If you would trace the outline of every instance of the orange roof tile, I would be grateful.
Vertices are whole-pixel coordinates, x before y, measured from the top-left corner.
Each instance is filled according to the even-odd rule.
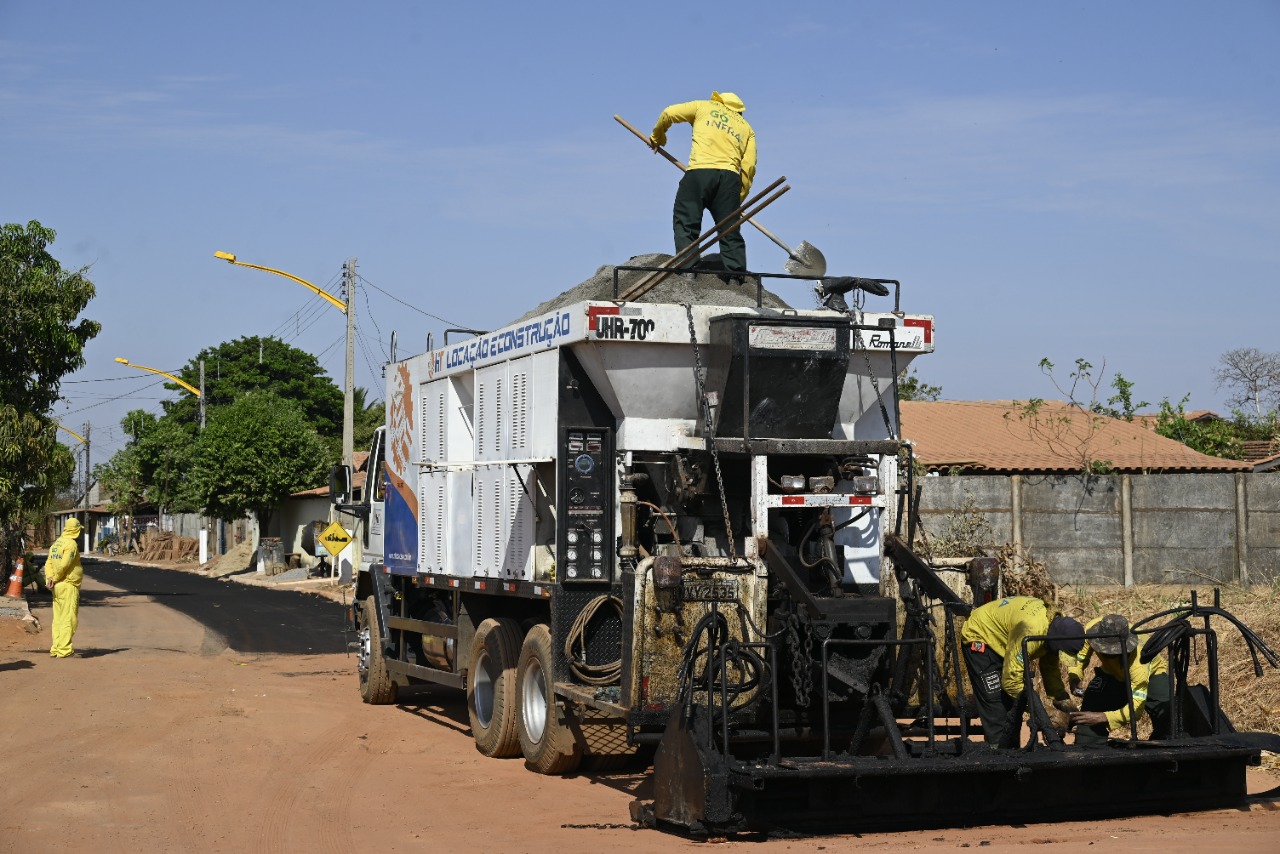
[[[931,470],[959,468],[971,471],[1006,472],[1071,473],[1081,471],[1089,461],[1109,461],[1115,472],[1246,471],[1253,469],[1250,463],[1209,456],[1159,435],[1142,424],[1089,413],[1062,401],[1046,401],[1034,416],[1028,415],[1024,403],[1009,401],[903,401],[901,407],[904,437],[915,442],[917,457]]]

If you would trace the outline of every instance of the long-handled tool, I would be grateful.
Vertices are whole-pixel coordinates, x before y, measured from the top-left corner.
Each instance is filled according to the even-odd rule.
[[[658,271],[651,272],[620,295],[621,301],[634,301],[655,287],[669,276],[677,272],[688,262],[719,241],[721,229],[728,230],[738,227],[748,218],[758,213],[790,189],[784,175],[750,198],[697,239],[663,263]]]
[[[785,271],[791,275],[820,278],[826,274],[827,264],[823,253],[807,241],[803,241],[793,249],[762,225],[748,217],[746,221],[781,248],[788,253],[788,260],[784,265]],[[615,120],[647,144],[651,145],[649,137],[637,129],[620,116],[614,115]],[[687,171],[687,166],[660,146],[652,148],[682,171]]]

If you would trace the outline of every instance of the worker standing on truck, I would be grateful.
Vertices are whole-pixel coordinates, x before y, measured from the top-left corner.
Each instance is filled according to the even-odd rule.
[[[1139,660],[1137,635],[1130,633],[1127,618],[1117,614],[1110,614],[1093,620],[1086,625],[1086,641],[1067,671],[1072,695],[1082,698],[1081,711],[1069,715],[1076,728],[1075,744],[1086,747],[1105,746],[1110,731],[1127,727],[1130,722],[1128,690],[1132,688],[1133,712],[1135,719],[1146,711],[1152,716],[1152,740],[1167,738],[1170,731],[1170,683],[1167,664],[1163,656],[1157,656],[1145,664]],[[1098,654],[1099,664],[1087,689],[1081,690],[1084,671],[1094,653]],[[1129,672],[1128,681],[1125,676],[1126,666]]]
[[[757,150],[754,131],[742,115],[745,110],[744,102],[733,92],[713,92],[710,99],[670,105],[660,115],[648,140],[655,151],[666,143],[668,128],[675,122],[689,122],[692,126],[692,144],[687,169],[679,184],[673,209],[673,227],[676,253],[696,242],[702,231],[703,210],[709,211],[714,222],[722,221],[748,196],[756,171]],[[720,249],[726,277],[731,283],[741,284],[747,270],[745,241],[739,227],[734,227],[720,233]],[[691,259],[685,268],[692,269],[697,259]]]
[[[1024,674],[1028,661],[1038,661],[1046,692],[1053,698],[1055,707],[1068,712],[1077,710],[1063,683],[1058,657],[1060,652],[1073,656],[1083,648],[1083,630],[1080,623],[1053,610],[1041,598],[1020,596],[994,600],[973,610],[961,630],[962,648],[987,744],[993,748],[1002,747],[1007,736],[1011,742],[1017,734],[1012,714],[1017,696],[1024,690]],[[1032,636],[1047,636],[1050,640],[1029,642],[1023,659],[1023,639]]]
[[[83,573],[77,539],[82,531],[80,521],[70,517],[61,535],[51,544],[45,568],[46,584],[53,592],[53,613],[51,658],[66,658],[74,655],[72,641],[78,625],[78,605]]]

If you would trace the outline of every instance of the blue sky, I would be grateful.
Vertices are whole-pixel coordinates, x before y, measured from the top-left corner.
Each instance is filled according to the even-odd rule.
[[[1047,356],[1064,372],[1078,356],[1132,380],[1140,400],[1191,397],[1191,408],[1227,409],[1211,373],[1220,353],[1240,346],[1278,351],[1273,308],[1280,244],[1280,2],[854,2],[697,4],[643,3],[226,2],[215,4],[0,1],[0,222],[37,220],[59,232],[53,253],[69,268],[88,264],[99,294],[85,314],[104,323],[54,414],[75,430],[91,422],[95,463],[123,445],[120,417],[170,395],[149,375],[114,364],[113,357],[176,371],[201,349],[246,335],[275,335],[313,353],[341,383],[343,317],[289,281],[214,260],[215,249],[293,273],[336,292],[345,259],[359,262],[357,384],[382,392],[377,373],[393,328],[403,356],[451,326],[494,328],[588,277],[601,265],[671,248],[670,209],[678,174],[613,122],[615,112],[647,131],[663,106],[729,89],[742,96],[760,141],[760,182],[785,174],[793,189],[760,218],[785,241],[820,246],[833,273],[901,279],[905,310],[937,316],[937,352],[916,366],[949,400],[1058,397],[1036,364]],[[784,255],[756,233],[747,233],[751,269],[780,272]],[[687,158],[688,128],[672,130],[671,151]],[[798,285],[788,298],[810,305]]]

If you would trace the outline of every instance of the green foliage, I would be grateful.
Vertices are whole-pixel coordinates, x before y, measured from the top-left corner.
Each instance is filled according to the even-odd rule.
[[[1098,456],[1098,435],[1105,424],[1104,416],[1121,417],[1132,420],[1133,410],[1146,404],[1133,404],[1131,384],[1118,374],[1112,384],[1118,393],[1107,401],[1111,409],[1099,403],[1098,393],[1105,367],[1094,377],[1092,364],[1081,358],[1076,359],[1074,369],[1065,383],[1056,378],[1054,362],[1044,357],[1039,363],[1040,369],[1067,400],[1068,406],[1064,409],[1048,407],[1042,397],[1012,404],[1012,412],[1004,414],[1007,421],[1017,421],[1031,438],[1055,454],[1078,463],[1080,475],[1087,477],[1112,473],[1115,467],[1110,460]],[[1120,403],[1120,409],[1113,408],[1116,403]]]
[[[385,424],[386,412],[384,402],[379,400],[370,402],[366,400],[368,393],[366,389],[356,386],[353,390],[353,444],[355,450],[367,450],[371,445],[373,435],[377,428]]]
[[[1150,405],[1148,401],[1134,402],[1132,393],[1134,384],[1123,377],[1118,371],[1112,381],[1111,386],[1117,393],[1108,399],[1105,406],[1095,403],[1094,411],[1115,418],[1132,422],[1137,411]]]
[[[83,348],[99,332],[101,327],[96,321],[78,318],[96,292],[84,269],[67,273],[47,249],[57,235],[33,219],[26,227],[16,224],[0,225],[0,346],[0,403],[14,406],[21,412],[44,416],[58,399],[61,378],[84,365]]]
[[[0,547],[7,556],[14,551],[25,526],[37,522],[51,504],[57,490],[69,486],[76,461],[70,450],[55,439],[56,427],[50,422],[29,413],[22,413],[12,405],[0,404]]]
[[[252,511],[264,528],[278,503],[294,492],[316,486],[324,480],[327,464],[324,446],[304,409],[299,403],[266,391],[248,392],[231,404],[210,413],[207,427],[199,436],[193,465],[184,486],[186,500],[198,505],[211,515],[229,521]]]
[[[57,441],[55,424],[47,418],[50,409],[59,397],[62,377],[84,365],[83,348],[100,330],[100,323],[78,317],[96,293],[84,270],[67,273],[47,249],[57,235],[34,220],[26,225],[10,224],[0,225],[0,542],[8,557],[25,525],[39,520],[52,504],[58,490],[68,487],[75,464],[71,451]]]
[[[323,436],[341,436],[343,393],[333,382],[312,354],[291,346],[276,338],[251,336],[228,342],[203,350],[175,374],[196,388],[200,387],[200,359],[205,361],[204,397],[207,419],[216,410],[232,405],[241,395],[253,390],[266,391],[299,404],[310,424]],[[166,416],[183,423],[199,424],[199,399],[184,392],[176,400],[164,403]],[[180,389],[176,384],[166,383],[167,388]]]
[[[899,399],[905,401],[937,401],[942,393],[942,387],[922,382],[913,366],[898,377],[898,385]]]
[[[128,446],[115,454],[107,463],[94,467],[95,477],[113,497],[108,506],[114,512],[135,515],[141,505],[162,506],[172,511],[193,512],[201,509],[180,486],[192,464],[196,450],[196,426],[181,423],[175,419],[161,418],[142,410],[133,410],[122,419],[121,426],[131,439]]]
[[[1231,422],[1223,420],[1193,421],[1186,418],[1185,407],[1190,395],[1186,395],[1175,407],[1167,398],[1162,401],[1156,423],[1156,433],[1183,443],[1201,453],[1229,459],[1243,459],[1244,454],[1238,427]]]

